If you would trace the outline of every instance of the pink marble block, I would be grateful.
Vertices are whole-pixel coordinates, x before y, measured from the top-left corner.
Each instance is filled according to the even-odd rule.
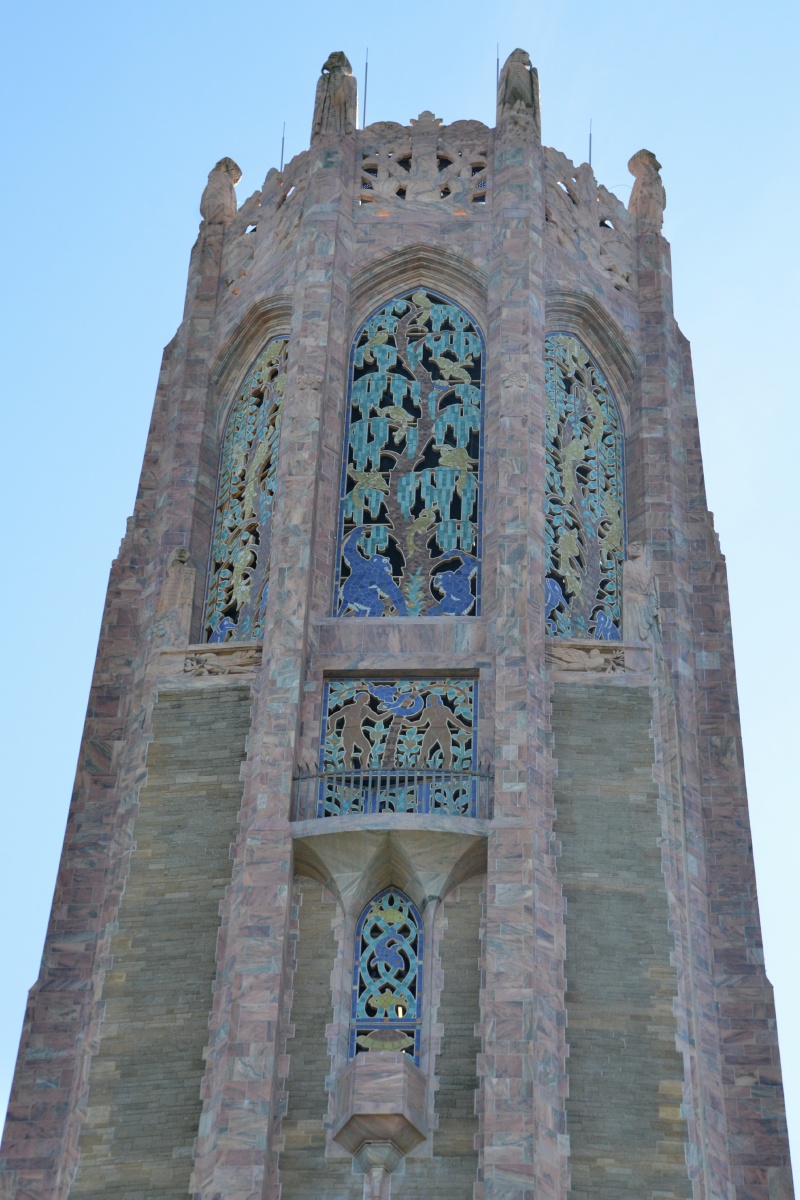
[[[357,1155],[364,1143],[389,1142],[404,1155],[426,1139],[426,1078],[409,1056],[398,1052],[371,1051],[357,1056],[338,1073],[335,1090],[336,1106],[333,1138],[352,1154]]]

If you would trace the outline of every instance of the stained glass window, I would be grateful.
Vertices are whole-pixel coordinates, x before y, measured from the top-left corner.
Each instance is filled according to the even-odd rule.
[[[204,639],[209,642],[261,639],[268,596],[271,522],[279,453],[281,416],[286,377],[287,339],[277,338],[270,341],[250,371],[229,415],[223,440],[204,623]]]
[[[618,410],[607,382],[581,343],[574,336],[556,333],[546,338],[546,552],[545,613],[547,634],[558,637],[620,640],[622,623],[622,567],[624,556],[624,439]]]
[[[350,1057],[372,1050],[400,1051],[411,1055],[418,1064],[421,1017],[423,931],[421,918],[414,904],[398,889],[390,888],[382,892],[367,905],[356,926],[350,1042]]]
[[[357,333],[351,352],[349,394],[339,520],[339,547],[334,610],[338,616],[477,616],[480,609],[482,461],[481,443],[484,384],[484,338],[466,310],[429,291],[417,290],[395,298],[373,315]]]

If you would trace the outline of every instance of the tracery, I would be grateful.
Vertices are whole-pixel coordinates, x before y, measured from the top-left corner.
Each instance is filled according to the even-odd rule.
[[[624,439],[617,406],[605,378],[577,338],[556,332],[546,338],[546,550],[545,613],[547,634],[557,637],[620,640],[622,625],[622,567],[624,556]]]
[[[421,916],[413,903],[397,888],[386,888],[367,905],[356,926],[350,1041],[350,1057],[373,1050],[402,1051],[419,1061],[421,1016],[423,933]]]
[[[339,549],[334,608],[338,616],[477,616],[480,607],[482,455],[481,443],[484,383],[484,343],[481,331],[463,308],[431,292],[418,290],[399,296],[381,308],[358,330],[351,353],[348,409],[339,519]]]
[[[274,338],[268,343],[248,375],[227,419],[222,448],[204,623],[205,641],[256,640],[262,638],[268,597],[271,520],[278,463],[282,406],[285,392],[287,345],[286,338]]]

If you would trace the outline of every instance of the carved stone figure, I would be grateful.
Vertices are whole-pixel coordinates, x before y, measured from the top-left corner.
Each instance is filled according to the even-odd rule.
[[[196,571],[190,562],[190,553],[187,547],[177,547],[172,553],[157,601],[154,628],[154,643],[163,646],[173,646],[185,644],[189,641],[193,599],[196,581]]]
[[[325,134],[354,134],[356,125],[357,105],[357,86],[350,63],[342,51],[331,54],[323,65],[321,76],[317,84],[312,131],[312,139]]]
[[[635,179],[628,206],[630,212],[637,217],[640,225],[658,232],[662,229],[664,211],[666,206],[666,193],[659,173],[662,166],[651,151],[643,149],[633,155],[628,164],[628,169]]]
[[[201,198],[200,207],[201,215],[208,224],[229,224],[237,214],[237,205],[235,186],[240,181],[242,173],[238,165],[230,157],[224,157],[217,163],[209,174],[208,181]]]
[[[657,587],[652,568],[652,556],[649,547],[638,543],[631,543],[628,548],[628,556],[623,566],[623,601],[624,641],[650,644],[656,640],[659,632],[658,613],[659,607]]]
[[[260,648],[250,648],[221,653],[212,651],[206,652],[194,652],[186,655],[184,662],[184,672],[194,676],[210,676],[248,674],[253,671],[260,659]]]
[[[595,647],[584,647],[566,643],[554,642],[546,647],[547,662],[557,670],[564,671],[596,672],[608,674],[614,674],[624,669],[624,652],[620,650]]]
[[[532,67],[530,58],[526,50],[516,49],[509,55],[500,73],[497,97],[497,120],[499,125],[502,118],[511,114],[527,114],[532,117],[538,128],[539,120],[539,93],[538,72]]]

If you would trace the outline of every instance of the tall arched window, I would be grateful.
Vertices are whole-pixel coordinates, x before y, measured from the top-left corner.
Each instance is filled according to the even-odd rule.
[[[375,897],[365,908],[356,926],[350,1042],[350,1057],[372,1050],[402,1051],[411,1055],[418,1064],[421,1016],[423,932],[420,915],[413,903],[397,888],[388,888]]]
[[[480,607],[482,455],[481,444],[484,384],[484,340],[479,328],[464,309],[432,292],[418,290],[401,295],[382,307],[358,331],[351,350],[348,406],[338,534],[339,543],[334,612],[340,616],[477,616]]]
[[[622,625],[622,567],[624,556],[624,439],[618,409],[605,379],[577,337],[556,333],[546,338],[546,556],[545,613],[547,634],[558,637],[620,640]]]
[[[271,521],[279,452],[282,405],[285,392],[287,343],[286,338],[271,339],[255,363],[230,411],[223,438],[204,623],[204,639],[209,642],[261,639],[268,594]]]

